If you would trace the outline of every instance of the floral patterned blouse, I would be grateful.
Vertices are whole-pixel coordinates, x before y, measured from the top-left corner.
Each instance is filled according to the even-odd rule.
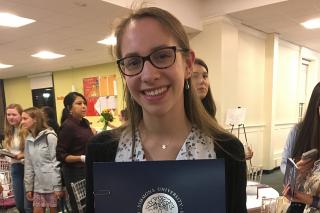
[[[314,163],[314,167],[312,171],[310,176],[308,176],[304,186],[305,193],[310,194],[313,196],[317,196],[320,197],[320,160],[319,160]],[[304,213],[320,213],[319,207],[320,207],[318,202],[318,209],[308,206],[305,207]]]
[[[176,158],[176,160],[184,160],[207,159],[216,159],[216,154],[214,150],[214,145],[213,138],[205,135],[196,127],[192,127],[190,132]],[[123,132],[120,139],[116,156],[115,161],[118,162],[125,162],[132,161],[132,138],[131,133]],[[135,136],[136,140],[135,145],[134,161],[146,161],[146,159],[140,137],[139,130],[135,130]]]

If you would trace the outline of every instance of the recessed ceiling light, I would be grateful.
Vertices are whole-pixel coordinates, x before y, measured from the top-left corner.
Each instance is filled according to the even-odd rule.
[[[4,64],[0,63],[0,69],[3,69],[13,67],[13,65]]]
[[[315,18],[317,19],[312,19],[305,22],[301,23],[305,28],[309,29],[313,29],[320,28],[320,18]]]
[[[15,28],[19,27],[35,22],[35,20],[22,17],[14,15],[15,14],[5,13],[0,12],[0,26],[10,27],[14,27]]]
[[[55,59],[60,58],[65,56],[66,55],[58,54],[48,51],[41,51],[39,52],[30,56],[35,57],[36,57],[44,59]]]
[[[115,36],[110,36],[104,39],[96,42],[98,43],[106,45],[116,45],[117,41]]]

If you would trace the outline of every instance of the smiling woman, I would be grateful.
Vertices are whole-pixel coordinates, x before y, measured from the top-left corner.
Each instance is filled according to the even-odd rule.
[[[116,54],[118,58],[117,63],[125,81],[125,90],[126,104],[128,111],[128,121],[125,126],[111,132],[106,131],[93,138],[93,143],[88,145],[87,152],[87,212],[94,212],[93,180],[92,167],[94,161],[114,161],[119,162],[134,161],[185,160],[224,158],[226,167],[226,204],[227,212],[246,212],[246,167],[243,146],[238,140],[220,127],[215,120],[206,113],[194,89],[191,85],[191,75],[195,57],[194,53],[190,48],[188,37],[181,23],[173,15],[162,9],[151,7],[137,10],[117,26],[115,34],[117,38]]]
[[[14,157],[10,159],[10,170],[13,182],[13,190],[15,198],[16,204],[17,209],[21,212],[25,212],[30,213],[32,212],[32,203],[26,199],[24,187],[24,165],[22,161],[24,158],[24,147],[25,149],[24,143],[26,134],[27,133],[20,128],[21,116],[23,109],[19,104],[11,104],[6,108],[5,115],[5,121],[4,136],[5,134],[4,142],[4,146],[8,151],[14,155]]]

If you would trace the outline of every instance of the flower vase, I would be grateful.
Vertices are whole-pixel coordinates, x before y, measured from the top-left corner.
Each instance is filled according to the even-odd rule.
[[[102,129],[103,131],[107,130],[108,122],[105,122],[103,128]]]

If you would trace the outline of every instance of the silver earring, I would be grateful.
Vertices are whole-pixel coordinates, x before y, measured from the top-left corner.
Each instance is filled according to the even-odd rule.
[[[190,88],[189,81],[187,80],[185,80],[185,85],[184,86],[186,90],[189,90]]]

